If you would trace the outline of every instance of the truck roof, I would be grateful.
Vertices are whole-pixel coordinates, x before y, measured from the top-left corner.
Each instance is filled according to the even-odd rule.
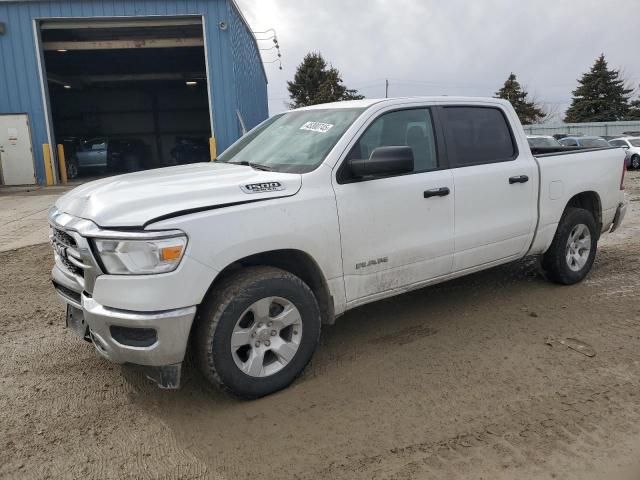
[[[401,97],[355,100],[329,103],[303,107],[296,110],[333,109],[360,108],[368,108],[377,104],[383,104],[387,105],[402,104],[412,101],[430,103],[436,103],[451,102],[488,103],[509,105],[509,102],[504,100],[490,97],[476,97],[454,96],[417,96],[413,97]]]

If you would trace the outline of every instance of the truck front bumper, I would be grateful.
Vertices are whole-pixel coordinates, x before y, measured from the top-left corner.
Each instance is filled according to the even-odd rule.
[[[185,356],[190,330],[196,314],[196,306],[157,312],[136,312],[111,308],[101,305],[85,292],[77,292],[77,285],[56,264],[52,272],[53,283],[58,294],[67,305],[67,327],[79,336],[91,341],[100,355],[113,362],[121,364],[133,364],[147,367],[147,375],[164,388],[178,388],[180,383],[181,365]]]

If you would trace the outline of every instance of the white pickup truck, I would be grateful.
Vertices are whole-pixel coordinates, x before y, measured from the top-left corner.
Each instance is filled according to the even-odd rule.
[[[185,353],[190,347],[205,377],[240,397],[257,398],[288,386],[305,368],[318,344],[322,324],[329,324],[348,310],[364,304],[532,255],[542,255],[542,264],[550,279],[565,285],[581,281],[591,270],[600,234],[616,229],[624,217],[624,151],[607,148],[534,156],[511,104],[495,99],[436,97],[357,101],[315,106],[274,116],[244,136],[214,162],[167,168],[103,179],[80,186],[58,200],[49,215],[54,252],[53,285],[67,305],[67,327],[94,344],[98,352],[111,361],[145,366],[161,388],[178,388]]]

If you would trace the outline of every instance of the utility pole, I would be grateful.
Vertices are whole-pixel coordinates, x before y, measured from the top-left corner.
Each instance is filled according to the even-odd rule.
[[[386,79],[385,84],[385,98],[388,98],[389,88],[389,81],[390,80]]]

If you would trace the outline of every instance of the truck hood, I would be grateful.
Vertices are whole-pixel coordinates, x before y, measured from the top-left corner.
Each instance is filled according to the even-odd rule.
[[[164,168],[111,177],[88,183],[78,187],[56,201],[56,208],[61,212],[90,220],[102,227],[142,227],[151,222],[171,216],[251,202],[295,195],[301,187],[301,175],[295,174],[260,171],[247,166],[211,162]]]

